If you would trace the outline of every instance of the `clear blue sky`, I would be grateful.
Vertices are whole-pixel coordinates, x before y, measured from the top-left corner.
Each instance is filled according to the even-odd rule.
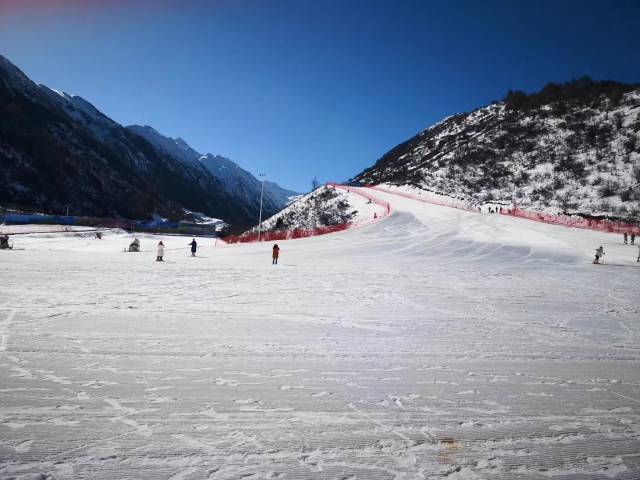
[[[149,124],[168,136],[181,136],[198,151],[224,154],[254,173],[263,172],[286,187],[306,191],[314,175],[322,181],[347,179],[371,164],[390,148],[445,116],[479,107],[502,97],[508,89],[537,90],[549,81],[563,81],[583,75],[629,82],[640,82],[640,1],[543,1],[313,0],[124,1],[0,0],[0,51],[37,82],[84,97],[121,124]]]

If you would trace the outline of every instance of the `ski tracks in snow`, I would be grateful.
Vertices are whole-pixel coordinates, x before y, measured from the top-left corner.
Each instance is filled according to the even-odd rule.
[[[16,313],[16,309],[9,309],[9,313],[5,316],[4,320],[0,324],[0,352],[3,352],[7,350],[9,339],[9,329],[14,317]],[[1,306],[0,307],[0,311],[4,310],[8,303],[8,302]]]
[[[520,220],[453,210],[380,195],[395,204],[391,216],[370,225],[327,236],[280,242],[282,266],[270,266],[270,244],[257,244],[215,249],[201,240],[208,256],[195,261],[168,249],[169,265],[154,264],[153,253],[122,254],[129,237],[112,233],[99,242],[29,238],[29,254],[14,250],[0,269],[9,286],[6,303],[0,308],[0,334],[5,338],[0,369],[0,477],[199,479],[223,480],[292,478],[388,480],[482,478],[637,478],[640,471],[640,359],[637,272],[630,268],[616,270],[616,276],[589,264],[591,243],[606,243],[602,235]],[[155,244],[158,239],[142,237],[143,246]],[[183,240],[162,238],[170,248]],[[611,258],[627,252],[611,248]]]

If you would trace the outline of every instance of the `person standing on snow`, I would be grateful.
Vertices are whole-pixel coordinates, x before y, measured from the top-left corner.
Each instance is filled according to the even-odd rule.
[[[628,244],[628,235],[625,231],[623,234],[623,244]]]
[[[162,241],[160,241],[157,248],[157,256],[156,261],[163,261],[164,251],[165,253],[165,247]]]
[[[635,232],[631,232],[631,245],[634,245],[636,234],[635,236]]]
[[[595,258],[593,262],[595,264],[599,264],[600,262],[600,258],[604,256],[605,253],[603,248],[601,245],[600,247],[596,249],[595,256]]]
[[[191,256],[194,257],[196,256],[197,244],[195,237],[189,245],[191,246]]]
[[[274,244],[272,251],[272,264],[278,264],[279,253],[280,249],[278,245],[276,244]]]

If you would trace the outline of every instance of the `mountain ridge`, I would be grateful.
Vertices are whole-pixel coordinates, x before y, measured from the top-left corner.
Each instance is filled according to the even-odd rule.
[[[227,193],[233,197],[248,205],[257,221],[260,205],[260,199],[262,187],[259,180],[252,174],[230,159],[221,155],[207,153],[203,154],[195,150],[182,139],[169,137],[164,135],[148,125],[131,125],[126,128],[143,137],[159,149],[175,156],[187,164],[202,168],[218,179]],[[289,202],[288,197],[295,196],[299,193],[284,189],[274,182],[264,182],[263,215],[269,216],[284,208]]]
[[[509,91],[502,101],[465,113],[450,116],[390,149],[373,165],[354,177],[352,181],[375,184],[408,185],[478,204],[491,201],[507,204],[517,203],[522,208],[587,216],[602,216],[630,220],[640,218],[640,205],[629,190],[640,181],[640,85],[609,81],[599,82],[584,77],[564,84],[549,84],[540,91],[529,94],[519,91]]]
[[[230,194],[220,180],[209,172],[197,159],[189,164],[175,152],[160,150],[144,137],[106,116],[85,99],[36,84],[6,58],[0,55],[0,114],[4,120],[0,125],[0,159],[2,163],[0,174],[0,205],[60,214],[68,204],[74,214],[135,218],[148,218],[155,214],[174,219],[188,218],[188,211],[200,212],[211,217],[221,218],[241,229],[257,223],[257,215],[254,206]]]

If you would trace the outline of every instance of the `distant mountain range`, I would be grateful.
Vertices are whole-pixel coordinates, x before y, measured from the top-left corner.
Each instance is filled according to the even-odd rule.
[[[0,56],[0,200],[0,206],[21,208],[61,214],[68,204],[73,214],[134,218],[148,218],[154,214],[173,219],[188,218],[191,211],[222,219],[240,230],[257,223],[261,183],[252,175],[227,158],[196,152],[183,139],[165,137],[149,126],[124,127],[102,113],[81,97],[71,96],[34,83],[7,59]],[[296,193],[282,188],[275,183],[265,182],[264,216],[268,217],[283,208]]]
[[[236,163],[225,157],[208,153],[203,155],[192,148],[181,138],[172,138],[164,136],[149,126],[132,125],[127,127],[128,130],[144,138],[159,151],[181,160],[184,164],[203,167],[212,175],[221,182],[225,191],[234,198],[237,202],[250,210],[255,220],[258,216],[261,191],[261,182],[249,172],[243,169]],[[263,215],[269,216],[287,206],[299,193],[285,189],[272,182],[264,181]]]

